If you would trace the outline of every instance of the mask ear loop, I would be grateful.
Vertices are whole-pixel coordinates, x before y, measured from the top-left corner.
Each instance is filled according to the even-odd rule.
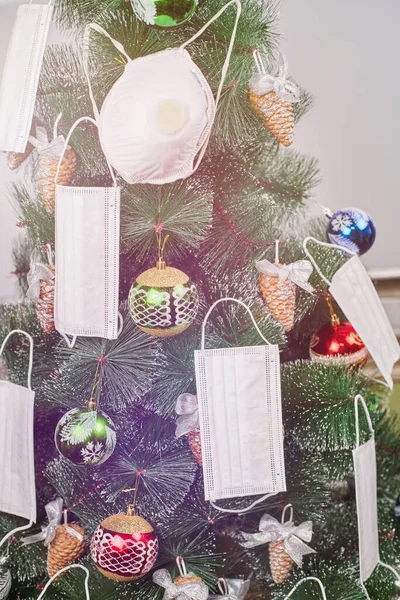
[[[364,410],[367,420],[369,429],[371,433],[372,439],[374,439],[375,435],[369,411],[363,396],[357,394],[354,399],[355,414],[356,428],[356,448],[360,447],[359,415],[358,404],[360,402]],[[389,570],[396,576],[397,580],[400,580],[400,574],[395,568],[388,564],[383,562],[379,559],[378,564],[383,567]],[[361,585],[368,599],[371,599],[365,587],[364,582],[361,581]]]
[[[131,62],[131,58],[129,57],[121,43],[110,36],[107,31],[97,24],[95,23],[90,23],[85,27],[83,42],[83,66],[88,85],[90,99],[91,99],[94,114],[96,121],[99,119],[100,115],[94,96],[89,75],[89,54],[90,32],[93,30],[106,36],[111,41],[114,46],[126,59],[128,63]]]
[[[32,336],[25,331],[19,329],[15,329],[8,333],[1,346],[0,351],[0,358],[4,351],[6,344],[8,340],[13,334],[18,333],[25,335],[28,339],[30,344],[29,358],[29,362],[27,378],[27,386],[30,391],[32,391],[31,380],[32,376],[33,360],[33,352],[34,344]]]
[[[230,297],[226,297],[220,299],[213,303],[213,304],[208,311],[203,321],[201,339],[201,350],[205,351],[205,331],[206,325],[211,313],[218,304],[227,301],[232,301],[244,307],[250,316],[254,326],[262,339],[266,344],[270,346],[272,345],[264,336],[259,328],[249,307],[243,301]],[[210,500],[210,504],[216,509],[221,512],[227,513],[242,514],[250,510],[260,503],[271,497],[276,495],[277,492],[267,494],[256,500],[248,507],[241,509],[225,509],[220,507]]]
[[[364,410],[367,420],[369,429],[373,439],[375,433],[373,427],[369,411],[365,401],[363,397],[359,394],[354,397],[355,418],[356,426],[356,448],[359,448],[360,444],[359,418],[359,414],[358,403],[360,402]]]
[[[213,303],[213,304],[208,311],[203,321],[202,327],[201,342],[201,351],[205,350],[205,330],[207,322],[212,312],[217,305],[223,302],[227,301],[231,301],[236,303],[244,307],[250,316],[250,317],[255,328],[265,343],[270,346],[272,345],[264,336],[259,328],[253,315],[249,307],[243,302],[241,300],[229,297],[225,297],[220,299]]]
[[[356,257],[357,253],[346,248],[342,246],[325,242],[320,241],[313,237],[309,236],[304,239],[303,244],[303,248],[305,253],[311,261],[322,280],[330,287],[332,282],[327,279],[320,269],[307,247],[307,243],[310,241],[316,242],[315,243],[325,247],[337,249],[345,252]]]
[[[75,122],[72,126],[66,138],[62,152],[59,160],[55,177],[54,181],[57,186],[57,181],[61,165],[63,159],[70,140],[73,133],[77,126],[81,124],[82,122],[87,121],[91,122],[93,124],[98,128],[98,124],[93,118],[89,117],[82,117],[75,121]],[[114,187],[117,187],[117,183],[114,172],[110,164],[107,159],[105,159],[110,172]]]
[[[224,64],[221,73],[221,77],[215,100],[215,109],[218,109],[224,83],[229,66],[237,31],[238,24],[241,14],[242,9],[240,0],[231,0],[221,8],[198,32],[180,46],[181,49],[185,49],[188,45],[194,41],[206,31],[210,25],[220,17],[228,8],[234,4],[236,5],[236,17]],[[202,160],[207,149],[211,133],[211,128],[215,119],[215,113],[210,126],[210,131],[202,145],[192,172],[193,173],[197,170]]]
[[[37,600],[41,600],[44,596],[47,590],[53,581],[59,577],[63,573],[64,573],[70,569],[78,569],[76,568],[82,569],[85,573],[85,581],[84,586],[85,588],[86,600],[90,600],[89,585],[88,587],[89,577],[89,573],[88,569],[84,566],[79,564],[74,564],[65,567],[59,570],[46,584],[40,595],[38,596]]]
[[[29,358],[29,362],[27,378],[27,386],[30,391],[32,391],[31,381],[33,364],[33,352],[34,344],[32,336],[25,331],[19,329],[15,329],[8,333],[1,346],[0,351],[0,357],[3,353],[8,340],[13,334],[18,333],[25,335],[28,339],[30,344]],[[23,526],[18,527],[14,529],[4,536],[0,541],[0,547],[12,536],[17,532],[26,530],[30,528],[33,524],[33,520],[30,520],[28,524]]]
[[[289,599],[300,585],[305,582],[308,581],[315,581],[319,586],[321,591],[322,599],[323,600],[327,600],[326,592],[324,587],[322,583],[319,578],[313,577],[305,577],[296,583],[295,585],[289,593],[285,598],[284,600],[289,600]]]

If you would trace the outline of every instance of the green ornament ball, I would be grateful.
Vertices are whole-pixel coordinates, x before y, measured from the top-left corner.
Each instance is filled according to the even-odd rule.
[[[179,26],[188,21],[195,11],[197,6],[197,0],[131,0],[132,9],[137,18],[147,24],[164,28],[170,28]]]
[[[81,409],[75,408],[66,413],[60,420],[57,425],[55,433],[55,445],[60,454],[67,460],[75,465],[88,466],[98,465],[105,462],[111,455],[115,449],[116,441],[115,427],[111,419],[103,412],[85,407]]]

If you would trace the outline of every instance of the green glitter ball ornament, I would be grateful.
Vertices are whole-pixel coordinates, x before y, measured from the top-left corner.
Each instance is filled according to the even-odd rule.
[[[137,18],[147,24],[164,28],[170,28],[179,26],[185,23],[195,12],[197,5],[197,0],[131,0],[132,9]]]
[[[60,454],[70,462],[76,465],[87,466],[91,466],[98,465],[105,462],[111,455],[115,449],[116,441],[115,427],[111,419],[105,413],[86,407],[81,409],[75,408],[66,413],[57,424],[55,435],[55,444]]]

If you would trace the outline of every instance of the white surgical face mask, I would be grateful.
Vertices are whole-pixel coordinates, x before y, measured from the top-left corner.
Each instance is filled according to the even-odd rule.
[[[272,495],[286,490],[281,407],[280,364],[278,346],[269,344],[260,331],[249,308],[241,301],[231,298],[224,298],[214,303],[208,312],[203,323],[201,350],[195,352],[196,381],[198,397],[205,493],[206,500],[214,501],[220,499],[263,494]],[[238,302],[248,311],[258,332],[266,344],[261,346],[215,349],[205,349],[205,327],[211,312],[217,304],[227,300]],[[252,506],[264,499],[265,496],[251,505]],[[227,512],[244,512],[244,510],[232,511]]]
[[[31,378],[33,359],[33,340],[31,336],[22,330],[13,330],[6,337],[2,344],[0,351],[0,356],[2,355],[8,340],[14,333],[20,333],[28,337],[30,344],[29,366],[27,380],[27,388],[8,381],[0,380],[0,463],[1,467],[0,490],[0,511],[26,518],[32,522],[36,521],[36,503],[33,436],[34,392],[31,387]]]
[[[56,185],[56,229],[55,252],[56,261],[55,272],[55,327],[64,336],[69,346],[73,346],[77,336],[98,337],[113,339],[118,338],[119,257],[120,199],[120,189],[117,185],[113,172],[110,168],[114,187],[75,187]],[[92,119],[83,117],[75,123],[68,134],[60,160],[59,167],[73,130],[81,121],[88,120],[96,124]],[[72,343],[65,335],[73,335]]]
[[[375,443],[374,431],[368,409],[364,399],[361,395],[357,395],[354,400],[356,427],[356,447],[353,451],[353,458],[355,479],[359,545],[360,579],[366,598],[370,598],[364,584],[369,578],[378,564],[388,569],[399,579],[400,576],[394,568],[380,560],[379,547],[379,539],[377,509],[377,477]],[[360,446],[360,431],[358,407],[360,401],[365,413],[371,435],[371,439]]]
[[[19,5],[9,44],[0,91],[0,151],[24,152],[27,144],[31,126],[38,83],[44,52],[53,11],[53,5],[30,4]]]
[[[330,292],[364,343],[389,387],[394,387],[391,374],[394,363],[400,358],[400,348],[378,295],[362,263],[357,255],[344,247],[320,242],[312,238],[306,238],[303,245],[305,251],[313,263],[317,271],[325,282],[329,285]],[[307,248],[308,239],[325,246],[338,249],[352,255],[352,256],[334,275],[331,282],[324,276]]]
[[[87,25],[85,36],[84,63],[95,116],[99,123],[99,134],[103,151],[108,161],[128,183],[141,183],[162,184],[188,177],[197,169],[205,153],[229,63],[241,9],[240,0],[231,0],[195,35],[179,48],[169,49],[147,56],[131,60],[120,43],[113,39],[106,31],[96,24]],[[237,16],[215,101],[207,80],[191,58],[185,47],[194,40],[233,3],[237,8]],[[106,35],[125,58],[127,63],[123,74],[110,91],[99,113],[92,93],[88,70],[88,43],[91,29]]]

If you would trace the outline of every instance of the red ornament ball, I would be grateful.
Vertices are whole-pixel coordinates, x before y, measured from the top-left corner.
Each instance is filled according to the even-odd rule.
[[[106,518],[98,527],[94,533],[91,542],[91,555],[99,571],[110,579],[123,582],[134,581],[148,573],[154,567],[158,554],[158,539],[151,524],[139,516],[121,513]]]
[[[365,345],[355,330],[349,322],[340,322],[336,324],[328,323],[318,330],[312,337],[309,349],[311,359],[316,362],[325,364],[355,366],[360,367],[364,365],[367,359],[368,351]]]

